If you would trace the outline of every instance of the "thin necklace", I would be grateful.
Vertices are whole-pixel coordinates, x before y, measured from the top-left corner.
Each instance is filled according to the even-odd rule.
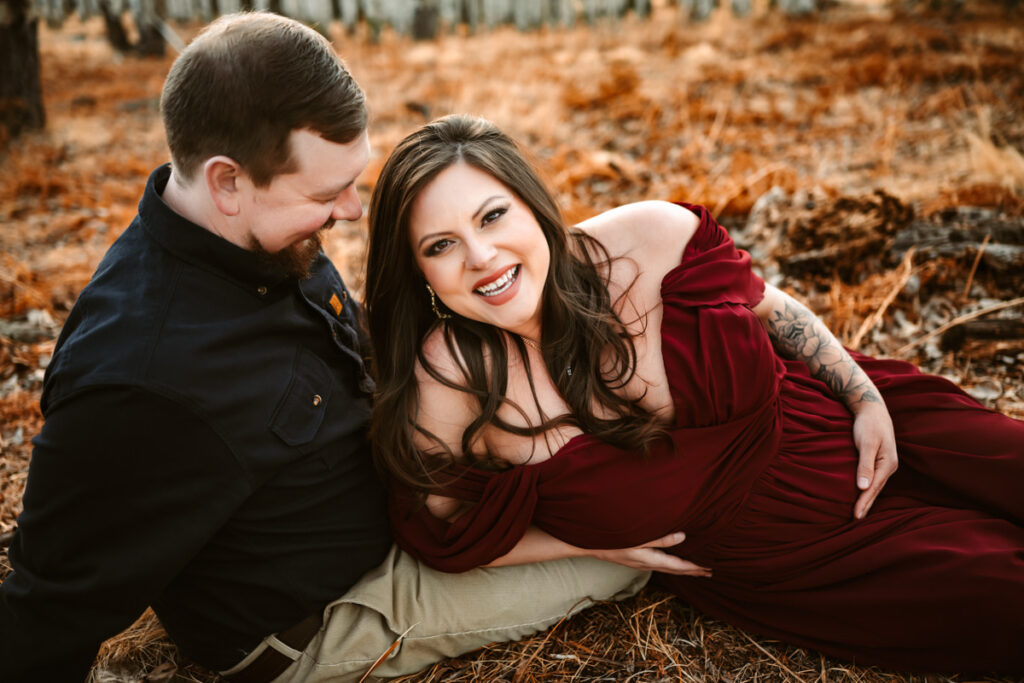
[[[518,335],[523,342],[527,345],[535,349],[539,352],[542,352],[541,346],[533,340],[522,335]],[[570,362],[566,367],[566,372],[567,376],[572,376],[572,366]]]
[[[529,346],[541,352],[541,348],[539,344],[533,340],[522,335],[519,335],[523,342]]]

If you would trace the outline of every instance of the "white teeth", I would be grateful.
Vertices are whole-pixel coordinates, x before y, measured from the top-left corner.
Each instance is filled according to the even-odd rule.
[[[476,289],[475,291],[483,296],[494,296],[503,292],[508,289],[515,280],[519,270],[518,265],[508,270],[504,275],[494,281],[482,287]]]

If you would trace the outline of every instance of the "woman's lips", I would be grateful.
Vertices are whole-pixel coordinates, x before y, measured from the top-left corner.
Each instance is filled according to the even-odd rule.
[[[515,296],[518,291],[521,280],[520,276],[521,270],[521,265],[517,264],[482,286],[475,287],[473,292],[485,302],[495,306],[504,304]]]
[[[507,269],[495,277],[490,279],[478,282],[474,287],[474,292],[482,296],[487,297],[495,296],[500,294],[513,284],[518,277],[520,266],[517,264]]]

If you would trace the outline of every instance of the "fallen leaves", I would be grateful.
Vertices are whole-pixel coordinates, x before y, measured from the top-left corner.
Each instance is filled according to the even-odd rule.
[[[996,5],[978,1],[958,18],[842,7],[801,20],[763,12],[745,20],[717,11],[706,24],[687,23],[662,2],[651,18],[524,33],[505,28],[417,43],[384,30],[375,43],[364,26],[352,36],[333,26],[330,37],[369,96],[373,158],[358,187],[366,202],[390,147],[428,119],[457,111],[485,115],[522,141],[552,185],[570,223],[620,203],[655,198],[700,202],[713,209],[770,280],[806,300],[848,344],[881,356],[906,354],[929,371],[947,375],[985,403],[1024,419],[1024,336],[1017,297],[1024,287],[1024,160],[1024,28]],[[42,377],[59,327],[107,247],[130,222],[150,169],[168,159],[156,103],[171,59],[125,59],[106,46],[101,23],[70,20],[60,32],[42,28],[40,45],[49,130],[24,137],[0,155],[0,547],[9,542],[24,487],[32,437],[43,424],[38,405]],[[533,680],[909,681],[917,679],[844,665],[796,648],[750,638],[652,590],[633,600],[588,611],[531,640],[493,646],[404,680]],[[106,648],[96,672],[114,680],[183,678],[208,681],[211,677],[183,664],[150,613]],[[366,220],[332,230],[326,249],[356,294],[361,290]],[[197,27],[176,27],[185,36]]]

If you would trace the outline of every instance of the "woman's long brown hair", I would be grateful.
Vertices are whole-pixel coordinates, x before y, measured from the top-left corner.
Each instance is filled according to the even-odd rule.
[[[379,468],[417,490],[429,490],[437,486],[436,474],[454,462],[451,449],[416,424],[418,392],[414,371],[417,362],[438,381],[475,397],[481,414],[463,431],[461,448],[465,461],[488,467],[496,463],[485,454],[473,454],[471,446],[482,428],[491,424],[515,434],[537,435],[560,425],[572,424],[617,446],[642,451],[664,432],[653,413],[616,393],[636,372],[636,351],[631,337],[614,309],[608,290],[609,255],[600,243],[578,230],[567,230],[552,196],[514,142],[489,122],[469,116],[450,116],[434,121],[401,141],[386,162],[373,193],[369,214],[369,241],[366,290],[366,314],[373,347],[373,365],[377,386],[371,422],[372,449]],[[408,237],[410,213],[416,197],[441,171],[461,161],[494,177],[512,191],[531,209],[545,236],[552,258],[541,301],[543,362],[572,412],[525,428],[508,424],[496,415],[501,405],[512,404],[506,396],[509,354],[513,349],[525,359],[526,350],[519,338],[493,326],[453,314],[442,321],[433,312],[424,279],[415,261]],[[455,383],[443,377],[424,356],[421,346],[436,325],[441,325],[451,354],[461,366],[464,381]],[[412,441],[417,431],[435,440],[439,448],[422,451]],[[614,417],[604,419],[595,414],[595,406]],[[573,373],[564,372],[569,362]]]

